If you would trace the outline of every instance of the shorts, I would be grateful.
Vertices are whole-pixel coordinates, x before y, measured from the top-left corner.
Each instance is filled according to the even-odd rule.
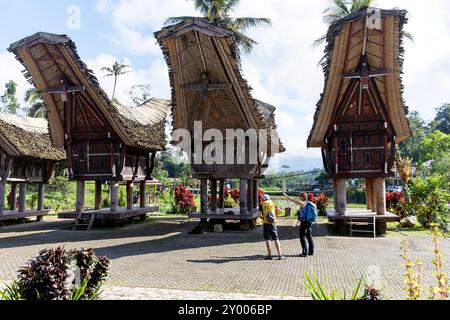
[[[279,239],[278,234],[277,224],[264,224],[263,229],[264,227],[264,239],[267,241],[273,240],[275,241]]]

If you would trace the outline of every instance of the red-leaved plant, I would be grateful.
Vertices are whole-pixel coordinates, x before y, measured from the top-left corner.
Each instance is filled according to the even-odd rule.
[[[406,202],[403,193],[399,192],[389,192],[387,193],[386,194],[386,206],[388,210],[396,214],[401,217],[404,217],[406,213]]]
[[[181,213],[183,214],[187,214],[191,213],[195,205],[195,199],[194,194],[190,191],[184,186],[177,186],[175,190],[175,199],[176,203],[179,208]]]

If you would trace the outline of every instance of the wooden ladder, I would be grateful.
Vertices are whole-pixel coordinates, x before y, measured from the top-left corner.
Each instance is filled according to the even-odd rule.
[[[354,233],[367,233],[372,234],[375,239],[376,237],[376,218],[375,216],[373,217],[352,217],[347,220],[349,220],[350,230],[350,235],[352,238]],[[353,228],[356,226],[367,226],[372,228],[372,230],[365,230],[357,229]],[[361,221],[364,220],[371,220],[370,222],[366,221]]]
[[[72,231],[74,231],[81,227],[84,228],[86,228],[86,231],[91,231],[95,220],[95,213],[93,213],[90,215],[89,222],[87,223],[85,223],[86,219],[82,219],[82,215],[85,213],[80,213],[78,216],[72,229]]]

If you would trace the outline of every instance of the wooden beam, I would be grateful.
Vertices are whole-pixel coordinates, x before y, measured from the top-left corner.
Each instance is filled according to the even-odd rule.
[[[5,205],[5,193],[6,185],[5,181],[1,181],[0,184],[0,214],[2,214],[4,213]]]
[[[64,145],[64,128],[62,120],[59,114],[59,111],[56,103],[53,97],[49,94],[43,93],[42,96],[48,107],[48,111],[49,125],[51,135],[54,146],[63,147]],[[40,90],[44,89],[47,85],[41,73],[39,68],[28,50],[24,48],[20,48],[18,51],[19,56],[21,56],[28,68],[32,76],[37,89]]]
[[[215,179],[211,179],[211,210],[213,211],[217,211],[217,180]]]
[[[132,181],[127,181],[126,189],[127,203],[127,210],[132,210],[134,206],[133,195],[133,189],[134,185]]]
[[[95,210],[99,210],[101,209],[102,199],[102,181],[95,181]]]
[[[85,204],[85,182],[83,181],[77,181],[76,192],[76,210],[79,214],[80,213],[84,212]]]
[[[224,209],[225,205],[224,206],[225,194],[225,181],[224,179],[220,179],[219,182],[219,197],[218,208],[220,209]]]
[[[243,214],[247,214],[248,209],[247,206],[247,179],[240,179],[240,213]]]
[[[208,210],[207,207],[208,189],[208,180],[206,179],[201,179],[201,185],[200,189],[201,197],[201,212],[202,214],[206,214]]]
[[[11,186],[11,202],[9,208],[10,211],[14,211],[16,210],[17,192],[17,183],[12,183]],[[0,203],[0,207],[1,209],[1,205]],[[1,194],[0,197],[1,199]]]
[[[118,181],[111,181],[110,184],[110,196],[111,212],[117,212],[119,208],[119,201],[118,197],[119,193],[119,185]]]
[[[140,181],[140,207],[142,208],[146,208],[147,206],[147,192],[146,187],[147,181]]]

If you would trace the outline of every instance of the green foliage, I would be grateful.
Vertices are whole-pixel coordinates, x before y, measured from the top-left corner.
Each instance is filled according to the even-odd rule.
[[[254,46],[258,43],[243,33],[252,27],[271,26],[271,22],[270,19],[264,18],[252,18],[248,17],[240,18],[234,18],[230,17],[230,13],[239,5],[240,0],[217,0],[213,1],[205,0],[192,0],[196,10],[200,11],[204,18],[210,23],[226,29],[230,31],[235,44],[246,53],[250,53]],[[184,16],[180,17],[174,17],[167,19],[166,24],[176,24],[187,20],[193,17],[187,17]]]
[[[324,10],[323,15],[323,21],[327,24],[331,25],[334,22],[351,14],[352,13],[357,11],[364,7],[368,7],[372,4],[373,0],[330,0],[330,5]]]
[[[0,290],[0,300],[10,301],[17,300],[24,300],[22,296],[19,283],[15,281],[10,285],[6,285],[6,287],[4,291]]]
[[[29,103],[30,107],[26,109],[27,113],[27,116],[31,117],[40,118],[47,118],[47,110],[42,98],[39,92],[35,87],[28,89],[25,94],[25,97],[24,102]]]
[[[411,180],[410,187],[411,201],[408,212],[411,212],[417,216],[420,223],[425,227],[430,228],[433,223],[437,223],[444,232],[448,231],[449,218],[450,210],[448,204],[450,200],[450,195],[447,175],[435,174],[427,178],[414,178]]]
[[[352,187],[354,186],[347,188],[347,201],[348,203],[359,204],[365,204],[366,202],[366,198],[365,191],[363,188],[357,187]]]
[[[402,157],[406,158],[410,158],[414,163],[418,162],[421,154],[420,149],[420,144],[426,136],[428,132],[428,128],[425,122],[417,111],[414,111],[409,114],[408,118],[410,125],[412,137],[400,143],[399,148]]]
[[[343,292],[336,288],[329,289],[328,286],[326,276],[323,282],[320,281],[315,273],[313,273],[312,278],[305,272],[304,275],[305,279],[304,284],[306,288],[310,294],[313,300],[360,300],[361,298],[359,296],[362,282],[363,278],[360,279],[353,290],[351,296],[347,296],[347,292],[344,288]]]
[[[436,116],[434,120],[430,125],[432,130],[438,130],[446,134],[450,134],[450,103],[446,103],[436,110],[437,112]]]
[[[35,193],[34,193],[30,196],[32,197],[28,200],[27,201],[28,207],[31,209],[33,209],[37,207],[38,195]]]
[[[420,144],[420,154],[419,162],[422,163],[432,160],[437,160],[450,153],[450,134],[446,134],[440,131],[435,131],[425,137]]]
[[[127,205],[127,197],[125,188],[121,188],[119,187],[118,199],[118,203],[119,207],[126,207]]]
[[[5,89],[4,93],[0,98],[1,103],[2,101],[3,107],[2,105],[2,110],[7,112],[9,113],[16,114],[18,109],[20,109],[20,105],[16,96],[17,92],[17,84],[13,81],[12,80],[6,83],[5,84]]]
[[[105,73],[105,77],[114,77],[114,86],[112,96],[112,98],[110,99],[114,100],[115,99],[115,95],[118,77],[127,73],[133,72],[130,70],[125,70],[131,67],[130,66],[118,61],[115,61],[113,65],[110,67],[104,67],[100,70]]]

